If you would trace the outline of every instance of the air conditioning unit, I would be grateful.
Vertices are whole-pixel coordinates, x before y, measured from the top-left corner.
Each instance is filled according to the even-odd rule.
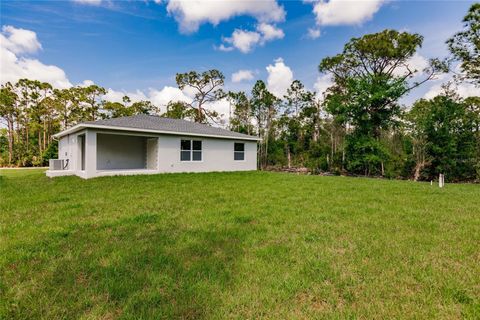
[[[50,159],[49,162],[49,170],[64,170],[64,159]]]

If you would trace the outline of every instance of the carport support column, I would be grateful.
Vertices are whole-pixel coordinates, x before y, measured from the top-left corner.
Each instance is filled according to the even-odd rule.
[[[85,172],[86,178],[91,178],[96,176],[97,166],[97,135],[96,131],[91,129],[87,129],[85,136],[86,141],[85,142]]]

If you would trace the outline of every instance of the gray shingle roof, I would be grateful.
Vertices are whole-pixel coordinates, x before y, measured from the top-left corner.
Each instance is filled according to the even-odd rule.
[[[165,118],[157,116],[147,115],[134,115],[136,116],[131,116],[102,120],[82,122],[81,125],[87,125],[103,126],[127,128],[141,129],[184,134],[215,136],[229,138],[247,139],[252,140],[257,139],[257,137],[231,131],[207,125],[179,119]]]

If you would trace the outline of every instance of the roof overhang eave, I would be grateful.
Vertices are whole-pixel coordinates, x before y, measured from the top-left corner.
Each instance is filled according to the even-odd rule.
[[[111,126],[88,124],[77,124],[77,125],[53,135],[53,137],[57,139],[69,134],[71,134],[81,130],[89,128],[96,129],[114,130],[121,131],[140,132],[162,134],[177,135],[190,136],[207,137],[225,139],[236,140],[257,141],[262,140],[258,137],[253,136],[249,137],[240,137],[228,136],[209,134],[203,134],[183,132],[169,131],[160,130],[144,129],[125,127]]]

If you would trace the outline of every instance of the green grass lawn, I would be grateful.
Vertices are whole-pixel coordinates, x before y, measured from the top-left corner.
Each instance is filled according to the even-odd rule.
[[[372,318],[394,319],[431,318],[443,319],[480,318],[480,185],[448,185],[443,190],[426,183],[338,177],[303,176],[268,172],[181,174],[99,178],[86,181],[76,177],[48,179],[41,170],[2,170],[0,177],[0,319],[150,319],[157,318],[214,319],[237,318],[241,319]]]

